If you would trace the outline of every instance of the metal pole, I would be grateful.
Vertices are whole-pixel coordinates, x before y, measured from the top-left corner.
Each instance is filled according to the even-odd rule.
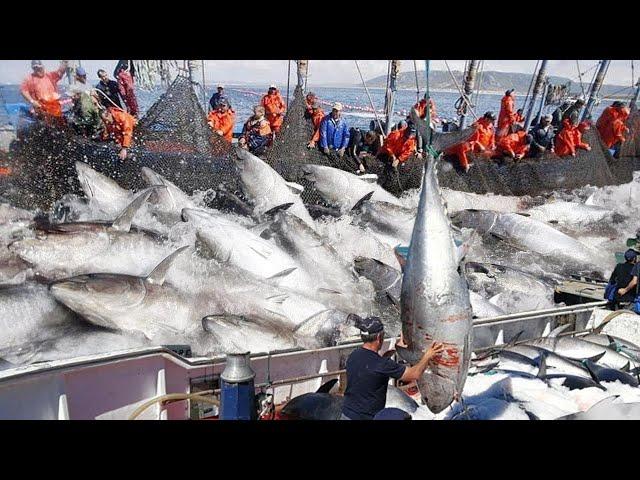
[[[389,85],[385,99],[386,124],[385,127],[385,135],[389,135],[391,128],[395,99],[395,95],[397,90],[397,76],[399,72],[400,64],[400,60],[392,60],[391,63]]]
[[[432,142],[431,116],[431,112],[429,107],[430,101],[430,83],[429,79],[430,71],[430,60],[425,60],[425,78],[426,82],[425,89],[425,96],[427,104],[426,115],[426,120],[428,128],[427,130],[428,134],[428,138],[423,139],[425,146],[430,146]]]
[[[633,98],[630,103],[630,110],[634,111],[637,110],[637,104],[638,100],[640,97],[640,78],[636,84],[636,89]]]
[[[470,60],[464,83],[464,91],[467,98],[470,98],[473,92],[477,70],[478,64],[478,60]],[[467,112],[467,102],[463,99],[462,113],[460,115],[459,125],[460,130],[465,129],[465,123]]]
[[[590,115],[594,105],[596,101],[597,96],[602,86],[607,71],[611,60],[601,60],[600,67],[598,71],[592,86],[590,93],[589,99],[585,108],[582,118],[583,122]]]
[[[287,90],[287,101],[286,99],[287,109],[289,105],[290,81],[290,77],[291,65],[291,60],[289,60],[288,63],[288,71]]]
[[[530,103],[525,118],[525,123],[524,127],[526,132],[531,125],[533,112],[535,107],[535,102],[538,95],[545,85],[546,71],[548,60],[542,60],[534,85]]]
[[[540,122],[541,116],[548,90],[549,86],[548,82],[545,82],[544,86],[543,95],[542,95],[540,104],[539,108],[535,121],[535,122],[537,126]]]
[[[304,89],[308,72],[308,60],[296,60],[297,66],[297,85]]]

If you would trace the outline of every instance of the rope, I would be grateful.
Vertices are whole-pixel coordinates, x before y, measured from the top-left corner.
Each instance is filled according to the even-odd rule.
[[[366,93],[368,97],[377,122],[383,137],[384,139],[384,130],[381,123],[375,110],[374,104],[373,102],[365,81],[362,74],[357,60],[355,60],[355,63]]]
[[[479,117],[476,114],[472,107],[472,104],[470,100],[461,89],[446,60],[443,60],[451,77],[458,91],[463,99],[467,104],[468,110],[477,121]]]
[[[122,108],[120,107],[111,100],[105,93],[100,90],[96,88],[93,88],[92,91],[94,92],[98,92],[104,96],[108,101],[112,103],[114,107],[124,112],[127,112]]]
[[[523,111],[525,111],[529,96],[531,92],[531,90],[533,86],[534,81],[537,75],[536,74],[538,67],[540,63],[540,60],[538,60],[534,69],[528,89],[525,99],[523,103]]]
[[[414,71],[416,84],[416,92],[417,104],[420,100],[420,93],[419,82],[418,78],[417,65],[416,60],[413,60],[414,67]]]
[[[580,82],[580,85],[583,97],[586,98],[586,93],[584,89],[584,85],[583,83],[581,71],[580,72],[579,60],[576,59],[576,64],[579,78]]]

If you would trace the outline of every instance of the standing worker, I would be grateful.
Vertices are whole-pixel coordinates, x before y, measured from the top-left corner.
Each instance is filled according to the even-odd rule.
[[[125,60],[120,60],[117,65],[114,71],[114,76],[117,80],[119,88],[119,93],[127,108],[129,114],[137,118],[139,112],[137,100],[134,89],[134,72],[131,61]]]
[[[215,111],[217,109],[218,105],[222,100],[226,100],[231,109],[231,104],[227,97],[224,93],[224,85],[219,83],[217,86],[217,92],[213,94],[209,102],[212,111]]]
[[[63,76],[68,66],[68,62],[62,61],[57,71],[46,72],[43,64],[41,60],[31,60],[31,66],[33,71],[23,82],[20,90],[22,95],[33,107],[34,114],[38,117],[52,123],[59,123],[62,119],[62,110],[60,102],[60,94],[58,93],[57,84]]]
[[[96,86],[99,93],[97,94],[101,104],[104,108],[117,107],[123,109],[120,97],[120,89],[116,81],[109,79],[107,72],[101,68],[97,73],[100,80]]]
[[[380,356],[379,352],[384,342],[384,327],[379,317],[369,317],[361,320],[356,326],[361,332],[361,338],[364,343],[362,347],[358,348],[351,353],[346,363],[347,386],[344,397],[341,420],[372,420],[385,406],[388,382],[390,378],[407,382],[418,380],[431,362],[443,352],[445,347],[442,343],[433,343],[416,365],[409,367],[397,363],[390,359]]]
[[[496,136],[498,140],[503,137],[509,135],[511,125],[515,123],[516,117],[514,93],[515,89],[510,89],[506,91],[504,96],[501,100],[501,107],[498,118],[498,122]]]
[[[320,124],[320,148],[325,155],[329,155],[332,150],[336,151],[339,157],[343,157],[346,149],[349,143],[350,135],[349,129],[341,114],[343,107],[341,103],[337,102],[333,105],[331,113],[325,116]]]
[[[312,122],[314,129],[314,133],[312,137],[307,146],[310,149],[315,148],[316,145],[320,138],[320,125],[325,115],[323,111],[320,106],[319,102],[316,100],[311,107],[310,114],[310,118]]]
[[[269,88],[267,94],[263,96],[261,103],[265,110],[265,114],[266,118],[269,122],[272,132],[277,133],[279,132],[283,122],[287,106],[277,88],[273,83]]]

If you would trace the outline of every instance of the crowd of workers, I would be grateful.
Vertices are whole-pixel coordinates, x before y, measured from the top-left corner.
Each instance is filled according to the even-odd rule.
[[[133,68],[129,61],[123,60],[119,61],[113,74],[117,80],[111,79],[104,69],[97,70],[99,81],[94,87],[88,83],[86,70],[81,67],[75,69],[75,84],[68,90],[69,98],[64,100],[58,91],[58,84],[69,68],[68,62],[63,61],[57,70],[47,72],[41,60],[31,60],[32,73],[21,83],[21,94],[31,106],[31,114],[36,118],[52,125],[69,125],[78,134],[97,140],[114,140],[121,148],[118,155],[123,161],[127,156],[127,149],[131,146],[134,126],[137,124],[138,106],[134,88]],[[63,106],[67,103],[71,103],[70,109],[63,113]]]
[[[66,123],[79,134],[95,139],[111,139],[121,146],[119,157],[125,160],[139,111],[134,88],[134,70],[129,61],[120,61],[114,72],[115,81],[101,68],[97,73],[99,81],[94,87],[88,84],[86,71],[81,67],[75,69],[75,83],[69,90],[71,108],[63,114],[62,106],[67,100],[62,100],[57,84],[68,70],[68,63],[63,61],[56,71],[47,72],[40,60],[33,60],[31,64],[33,72],[22,82],[21,93],[32,106],[32,114],[39,119],[56,124]],[[498,118],[490,110],[473,124],[473,132],[467,139],[446,149],[444,153],[460,171],[467,172],[471,166],[473,156],[496,159],[509,157],[516,161],[524,157],[537,158],[548,152],[561,156],[575,156],[579,149],[592,149],[583,139],[583,133],[592,126],[592,120],[578,121],[585,100],[564,103],[550,115],[545,115],[526,132],[523,109],[516,109],[514,89],[505,91]],[[335,102],[330,113],[325,114],[316,95],[310,92],[306,96],[306,118],[312,122],[314,131],[306,146],[311,149],[318,148],[324,155],[335,155],[353,160],[355,171],[365,172],[372,161],[379,161],[395,170],[413,156],[421,158],[423,150],[422,140],[409,118],[392,127],[386,136],[384,123],[372,121],[368,131],[349,127],[342,114],[343,104]],[[288,108],[276,85],[272,84],[243,126],[238,145],[257,155],[263,154],[280,130]],[[631,110],[617,100],[603,111],[595,125],[605,146],[618,156],[627,131],[626,122]],[[217,91],[210,99],[210,110],[207,119],[214,134],[227,141],[232,142],[236,116],[222,84],[217,84]],[[437,116],[435,102],[426,96],[412,107],[423,120],[429,116],[432,125],[442,122]],[[448,125],[442,121],[444,131]]]

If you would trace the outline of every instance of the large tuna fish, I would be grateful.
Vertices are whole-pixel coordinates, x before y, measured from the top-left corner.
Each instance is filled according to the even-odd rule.
[[[341,211],[345,213],[352,209],[359,200],[369,192],[373,192],[371,199],[375,201],[381,201],[399,206],[403,206],[399,200],[376,183],[377,175],[358,176],[346,171],[330,167],[310,164],[302,167],[306,179],[314,183],[314,187],[327,201],[336,206],[340,207]]]
[[[90,205],[102,211],[108,216],[115,216],[129,205],[133,199],[134,195],[131,191],[123,188],[116,182],[112,179],[96,171],[85,163],[77,161],[75,164],[79,182],[84,193],[88,200]]]
[[[289,203],[293,204],[289,207],[289,212],[301,218],[306,224],[315,229],[314,222],[299,196],[303,188],[299,185],[287,182],[272,168],[262,160],[243,149],[236,149],[237,154],[236,161],[240,174],[243,192],[253,203],[255,215],[259,217],[274,208]]]
[[[197,208],[197,206],[189,196],[173,183],[146,166],[141,169],[141,174],[148,186],[162,185],[167,188],[156,189],[148,200],[157,206],[160,211],[173,216],[175,221],[180,221],[180,216],[183,208]]]
[[[461,395],[465,383],[471,353],[472,337],[472,312],[467,284],[463,272],[458,263],[458,257],[451,228],[440,192],[436,175],[435,161],[431,160],[426,170],[408,256],[404,271],[401,295],[401,313],[403,337],[408,347],[398,347],[399,355],[412,364],[417,363],[428,348],[435,342],[444,342],[445,350],[417,382],[424,402],[432,412],[437,413],[443,410]]]

